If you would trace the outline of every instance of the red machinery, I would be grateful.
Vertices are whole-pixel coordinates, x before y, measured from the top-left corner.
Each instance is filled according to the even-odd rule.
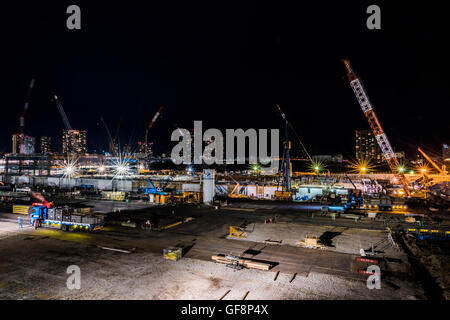
[[[409,182],[405,175],[399,172],[398,171],[400,165],[398,161],[386,135],[383,130],[381,125],[378,119],[360,80],[352,70],[349,60],[342,60],[346,68],[348,79],[361,108],[364,113],[373,132],[379,146],[391,170],[397,177],[402,184],[405,192],[408,197],[412,194],[408,188]]]

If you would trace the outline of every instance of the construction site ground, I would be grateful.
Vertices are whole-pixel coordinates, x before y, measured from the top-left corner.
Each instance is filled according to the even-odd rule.
[[[396,250],[388,243],[386,232],[378,229],[371,230],[353,221],[351,226],[341,226],[331,220],[326,224],[317,219],[313,223],[297,222],[300,214],[277,212],[276,223],[263,223],[269,212],[192,206],[139,206],[128,205],[118,212],[109,215],[107,226],[101,231],[93,233],[83,232],[66,232],[50,229],[34,229],[27,226],[22,230],[18,228],[16,215],[6,213],[0,214],[0,299],[218,299],[229,290],[224,299],[241,299],[248,290],[247,299],[428,299],[420,282],[415,277],[406,255],[402,250]],[[376,256],[388,258],[383,261],[381,289],[368,289],[366,282],[368,275],[359,275],[358,270],[368,266],[355,261],[360,249],[370,250],[373,243]],[[211,261],[211,256],[216,254],[234,255],[271,264],[272,268],[268,271],[249,269],[235,270]],[[119,221],[130,221],[157,216],[161,227],[191,217],[190,221],[159,231],[151,231],[121,226]],[[70,265],[78,265],[81,271],[81,290],[69,290],[65,284],[69,276],[66,271]],[[294,244],[306,236],[318,236],[327,247],[323,250],[300,248]],[[162,252],[166,247],[183,247],[183,258],[178,261],[164,260]],[[247,238],[229,239],[229,226],[242,226],[249,232]],[[90,203],[94,210],[105,206],[105,202]],[[263,243],[268,239],[281,241],[281,245]],[[127,250],[132,253],[118,252],[104,249],[99,247]]]

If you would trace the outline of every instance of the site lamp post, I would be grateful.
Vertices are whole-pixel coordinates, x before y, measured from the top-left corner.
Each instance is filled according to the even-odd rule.
[[[360,172],[361,174],[365,174],[367,170],[367,168],[363,166],[361,167],[360,168]]]
[[[399,173],[404,173],[406,170],[404,166],[399,166],[397,169]]]
[[[255,164],[252,166],[252,170],[254,174],[259,174],[260,170],[260,166],[257,164]]]

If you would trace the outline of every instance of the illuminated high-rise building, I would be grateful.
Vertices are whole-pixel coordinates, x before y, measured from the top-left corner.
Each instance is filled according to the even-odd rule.
[[[35,139],[36,138],[21,134],[13,134],[12,137],[12,153],[15,154],[34,154],[35,152]]]
[[[12,137],[12,154],[20,154],[20,143],[21,139],[20,138],[20,134],[13,134]]]
[[[147,143],[147,147],[146,149],[145,142],[138,141],[137,143],[138,145],[138,153],[141,154],[145,155],[146,150],[147,152],[146,156],[149,157],[151,157],[153,154],[152,148],[153,144],[153,142],[151,142]]]
[[[63,130],[62,145],[62,153],[79,154],[83,154],[87,153],[87,132],[83,130]]]
[[[51,152],[52,152],[51,141],[51,137],[47,136],[41,136],[40,139],[40,153],[43,154],[47,154]]]
[[[368,130],[360,130],[356,131],[356,135],[355,154],[358,161],[369,159],[375,163],[379,163],[383,161],[383,156],[380,148],[379,147],[375,137],[372,131]]]

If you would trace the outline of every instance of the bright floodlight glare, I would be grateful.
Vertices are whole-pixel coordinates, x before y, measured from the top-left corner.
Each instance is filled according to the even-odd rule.
[[[122,174],[126,172],[127,171],[127,167],[125,165],[121,164],[117,166],[117,172],[120,174]]]
[[[120,162],[116,164],[114,168],[115,177],[122,177],[127,175],[130,174],[130,170],[129,163],[127,162]]]
[[[120,178],[131,175],[131,169],[130,164],[128,159],[122,157],[126,155],[121,154],[115,161],[114,166],[113,164],[112,170],[114,174],[113,179],[118,178]]]
[[[422,167],[421,172],[423,172],[423,173],[427,171],[424,167],[423,169]]]
[[[100,166],[99,169],[100,172],[104,172],[105,171],[105,167],[104,166]]]
[[[400,166],[398,169],[399,172],[402,173],[406,170],[405,169],[403,166]]]
[[[350,166],[351,168],[350,172],[354,173],[363,174],[367,174],[372,173],[375,167],[375,166],[372,162],[371,158],[363,158],[363,157],[352,161],[350,161]]]
[[[65,178],[69,178],[74,177],[77,173],[78,168],[77,170],[76,160],[65,160],[62,167],[62,171],[63,175]]]
[[[309,170],[314,172],[317,173],[318,173],[326,168],[325,163],[322,161],[316,158],[312,160],[309,166]]]

